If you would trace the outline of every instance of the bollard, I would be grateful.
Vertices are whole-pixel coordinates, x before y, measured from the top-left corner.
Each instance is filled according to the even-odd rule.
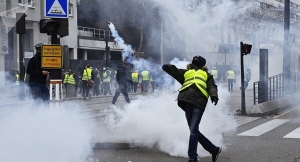
[[[50,95],[50,108],[58,107],[62,107],[63,95],[62,84],[62,80],[60,79],[54,79],[56,80],[52,79],[54,80],[50,80],[50,91],[49,89]]]

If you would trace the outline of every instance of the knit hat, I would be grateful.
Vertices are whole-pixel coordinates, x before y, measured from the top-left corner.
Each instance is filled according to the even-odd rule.
[[[194,56],[192,61],[192,65],[193,64],[201,68],[206,64],[206,59],[200,56]]]

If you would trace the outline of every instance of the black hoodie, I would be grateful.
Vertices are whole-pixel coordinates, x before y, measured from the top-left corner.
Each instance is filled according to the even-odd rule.
[[[127,82],[133,82],[127,78],[126,69],[122,64],[119,64],[117,67],[117,69],[116,80],[121,90],[122,89],[126,89],[127,87]]]
[[[27,66],[27,70],[26,73],[30,75],[29,83],[32,82],[38,83],[41,84],[46,84],[47,75],[43,75],[42,72],[44,69],[41,68],[41,55],[40,53],[36,53],[29,61]]]

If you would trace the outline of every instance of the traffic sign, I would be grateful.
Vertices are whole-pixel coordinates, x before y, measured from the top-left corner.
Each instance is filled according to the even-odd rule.
[[[62,45],[42,45],[42,49],[41,54],[42,52],[42,68],[48,69],[47,68],[61,69],[62,67]]]
[[[45,17],[52,18],[68,18],[69,14],[69,0],[44,0],[44,13]]]

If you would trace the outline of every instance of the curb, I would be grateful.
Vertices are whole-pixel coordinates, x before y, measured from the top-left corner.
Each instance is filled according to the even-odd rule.
[[[268,116],[272,115],[276,115],[279,112],[293,107],[298,105],[300,103],[299,99],[300,95],[299,94],[295,94],[291,96],[286,96],[281,98],[266,102],[259,104],[254,105],[250,112],[249,116],[254,117],[262,117],[268,115]]]
[[[138,148],[142,148],[141,146],[137,146],[137,144],[124,143],[120,143],[106,142],[98,142],[94,143],[92,148],[93,150],[100,149],[127,149]]]

